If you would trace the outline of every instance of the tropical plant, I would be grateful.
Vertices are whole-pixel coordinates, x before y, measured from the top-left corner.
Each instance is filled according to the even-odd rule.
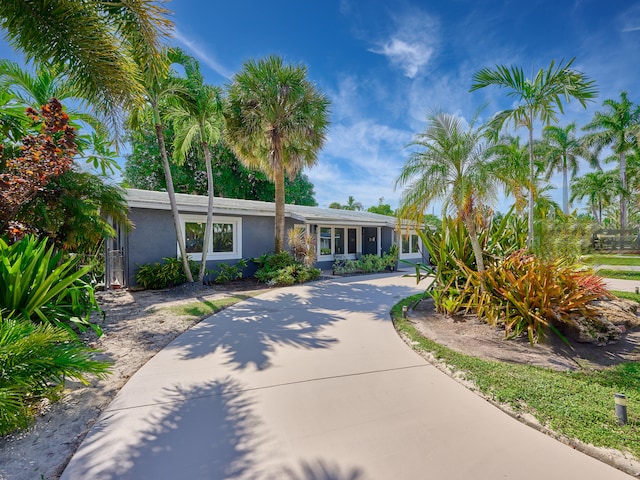
[[[484,262],[477,232],[478,218],[484,201],[493,198],[496,188],[496,178],[492,175],[487,159],[486,146],[483,140],[484,132],[482,128],[476,130],[472,125],[467,127],[461,118],[446,114],[441,113],[430,115],[428,125],[424,133],[418,134],[410,146],[418,148],[409,157],[396,181],[396,186],[406,187],[402,194],[401,203],[398,214],[400,218],[406,218],[421,223],[428,206],[435,200],[439,199],[443,200],[443,212],[449,209],[454,211],[466,226],[475,259],[475,264],[479,272],[484,271]]]
[[[511,123],[516,127],[526,127],[529,134],[529,177],[530,185],[535,185],[534,145],[533,130],[535,121],[540,121],[546,125],[557,121],[557,113],[563,113],[563,100],[568,101],[575,99],[586,109],[586,102],[595,98],[597,91],[593,81],[587,79],[585,75],[571,68],[575,58],[564,64],[562,60],[557,66],[553,60],[548,69],[540,69],[533,79],[526,78],[522,67],[498,65],[494,69],[484,68],[474,74],[471,92],[492,85],[508,89],[507,96],[515,99],[519,103],[515,108],[504,110],[496,114],[491,121],[491,126],[496,137],[505,124]],[[535,197],[533,187],[529,191],[528,245],[531,249],[534,241],[534,211]]]
[[[246,62],[242,71],[236,74],[228,90],[227,107],[224,114],[227,140],[240,160],[265,172],[275,182],[275,253],[284,251],[285,227],[285,176],[292,178],[303,168],[315,164],[318,153],[324,142],[328,125],[328,110],[329,100],[308,80],[306,67],[299,65],[285,65],[280,57],[272,56],[262,60]]]
[[[589,158],[589,152],[584,146],[583,142],[575,136],[576,126],[575,122],[564,127],[549,125],[544,128],[543,135],[542,151],[546,164],[546,180],[549,180],[554,171],[561,171],[563,180],[563,200],[562,207],[565,215],[569,215],[569,174],[572,179],[576,175],[580,158]]]
[[[203,283],[209,244],[212,233],[213,219],[214,186],[210,147],[219,141],[223,122],[222,115],[222,109],[219,89],[209,85],[205,85],[196,60],[177,50],[176,55],[176,61],[184,67],[186,77],[180,80],[181,89],[180,93],[172,97],[172,101],[166,111],[166,116],[172,120],[175,131],[173,158],[175,162],[179,163],[183,162],[189,152],[197,147],[201,148],[204,154],[207,179],[207,188],[208,203],[200,270],[198,276],[198,281]]]
[[[179,259],[167,257],[162,259],[164,263],[159,262],[144,264],[139,266],[135,276],[137,284],[146,289],[163,289],[173,287],[185,283],[187,279],[182,266],[182,261]],[[196,261],[189,260],[188,262],[192,275],[199,270],[199,265]]]
[[[174,83],[168,81],[170,63],[179,57],[171,50],[164,50],[161,56],[162,62],[156,62],[146,65],[144,55],[135,58],[143,75],[143,87],[145,103],[141,105],[136,109],[132,109],[129,119],[130,125],[135,128],[143,124],[144,120],[150,118],[154,127],[160,153],[160,158],[164,173],[166,186],[181,260],[185,277],[189,283],[193,282],[193,275],[188,262],[181,222],[175,194],[174,186],[165,143],[164,132],[160,110],[160,103],[172,95],[175,88]]]
[[[301,226],[295,226],[288,230],[288,242],[293,256],[296,261],[305,265],[311,266],[315,263],[317,256],[316,237],[313,235],[307,232],[305,228]]]
[[[0,25],[11,45],[24,53],[29,60],[51,65],[54,69],[67,73],[70,84],[85,98],[112,118],[113,124],[117,124],[122,107],[137,103],[142,95],[140,65],[157,70],[160,47],[160,38],[168,34],[173,25],[166,17],[169,12],[158,2],[143,0],[104,2],[67,2],[54,4],[24,0],[16,0],[8,2],[0,2]],[[142,60],[136,63],[131,59],[131,51]]]
[[[573,180],[571,185],[572,191],[571,202],[575,199],[580,200],[586,198],[588,207],[589,207],[594,218],[598,223],[602,224],[603,220],[603,208],[607,207],[611,202],[613,198],[619,190],[619,180],[614,176],[615,172],[598,170],[586,174]]]
[[[218,265],[218,269],[215,273],[215,283],[227,283],[239,279],[243,278],[243,269],[247,267],[247,262],[245,259],[241,259],[234,265],[230,265],[222,263]]]
[[[255,278],[259,281],[272,286],[286,286],[317,279],[321,274],[321,270],[301,263],[296,261],[290,252],[285,251],[278,253],[268,253],[251,260],[258,265],[258,269],[255,274]]]
[[[527,203],[527,193],[536,188],[530,184],[528,168],[529,157],[528,146],[520,144],[520,138],[511,136],[502,136],[497,143],[489,147],[488,152],[491,158],[491,168],[493,173],[500,181],[504,188],[505,194],[510,195],[514,198],[514,205],[517,213],[522,212]]]
[[[582,128],[590,133],[585,136],[586,144],[598,148],[610,146],[617,157],[619,170],[621,191],[620,196],[620,228],[626,228],[627,222],[628,193],[627,176],[627,157],[637,147],[640,140],[640,105],[636,105],[628,99],[628,93],[624,91],[620,93],[620,101],[609,99],[605,100],[603,104],[608,110],[596,112],[593,119]]]
[[[603,296],[609,296],[602,279],[587,271],[580,271],[559,261],[545,261],[522,250],[509,255],[503,261],[489,267],[485,276],[481,279],[477,273],[468,268],[470,283],[475,287],[475,291],[470,297],[468,305],[476,309],[479,317],[491,324],[505,326],[505,338],[513,338],[526,333],[531,344],[538,342],[545,335],[545,330],[550,329],[564,339],[559,330],[568,316],[579,314],[587,318],[594,318],[597,314],[590,302]],[[484,287],[480,289],[482,279]]]
[[[20,241],[10,245],[0,238],[0,285],[0,313],[5,320],[22,319],[38,323],[44,323],[67,329],[74,335],[77,328],[82,331],[90,327],[100,336],[101,328],[89,320],[91,313],[100,311],[94,296],[94,288],[82,279],[91,267],[77,268],[78,257],[74,257],[64,260],[61,252],[55,253],[53,246],[48,247],[46,238],[38,240],[30,235]]]
[[[92,359],[94,351],[78,342],[74,338],[67,330],[47,324],[37,325],[20,318],[6,319],[0,309],[0,395],[0,436],[6,435],[17,429],[28,427],[30,421],[38,409],[38,403],[45,398],[55,399],[60,393],[66,378],[72,378],[87,384],[86,375],[90,374],[104,377],[109,371],[109,363]]]

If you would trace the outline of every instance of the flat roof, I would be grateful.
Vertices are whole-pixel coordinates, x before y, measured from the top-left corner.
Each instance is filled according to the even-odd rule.
[[[286,204],[285,209],[285,216],[302,222],[306,224],[328,224],[395,227],[398,223],[396,217],[387,216],[364,211],[355,211]],[[275,216],[275,203],[250,200],[214,197],[214,214],[226,215]],[[130,208],[137,208],[159,210],[170,210],[169,196],[167,192],[163,192],[133,189],[125,189],[127,202]],[[206,213],[208,204],[208,196],[181,194],[177,193],[176,198],[178,209],[181,213]]]

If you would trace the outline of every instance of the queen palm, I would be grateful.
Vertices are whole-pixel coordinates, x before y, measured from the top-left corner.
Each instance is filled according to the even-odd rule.
[[[533,136],[534,122],[539,121],[546,125],[556,122],[558,113],[563,113],[563,99],[568,102],[573,98],[586,108],[586,102],[593,99],[597,93],[594,83],[583,74],[570,68],[575,58],[565,64],[561,61],[557,67],[553,60],[548,69],[540,69],[533,79],[526,78],[523,69],[519,67],[499,65],[494,69],[484,68],[474,74],[471,92],[492,85],[509,89],[508,96],[516,99],[519,105],[514,108],[499,112],[492,119],[492,127],[497,132],[506,124],[512,123],[516,127],[526,127],[529,134],[529,176],[530,184],[535,184],[534,145]],[[528,243],[530,249],[533,244],[534,230],[533,205],[535,204],[534,189],[529,189]]]
[[[262,60],[246,62],[242,71],[235,75],[228,89],[228,99],[224,114],[227,140],[240,160],[250,167],[256,167],[266,173],[275,182],[275,252],[284,251],[285,225],[285,175],[292,179],[299,171],[316,163],[318,153],[324,143],[328,122],[328,99],[307,78],[307,68],[301,65],[285,65],[280,57],[272,56]]]
[[[204,155],[207,176],[208,192],[208,208],[201,263],[198,280],[203,282],[206,266],[206,261],[213,224],[213,201],[214,197],[211,155],[209,146],[219,142],[223,123],[222,110],[219,89],[209,85],[205,85],[197,62],[191,57],[185,55],[180,52],[179,63],[184,66],[186,77],[180,82],[183,87],[178,95],[174,95],[173,100],[166,112],[166,117],[173,122],[175,133],[173,155],[174,161],[179,164],[183,162],[191,150],[200,147]]]
[[[108,2],[86,1],[47,2],[27,0],[0,1],[0,25],[11,45],[25,54],[28,60],[50,64],[66,72],[71,83],[98,108],[110,114],[115,119],[122,107],[138,100],[143,94],[139,64],[156,69],[160,48],[160,38],[169,32],[173,24],[165,17],[169,12],[160,5],[144,0],[117,0]],[[131,52],[144,57],[144,62],[136,63],[132,57]]]
[[[588,158],[588,151],[584,146],[582,141],[575,136],[576,126],[575,122],[563,127],[551,125],[544,128],[543,133],[542,154],[546,162],[546,180],[549,180],[552,175],[555,171],[561,171],[563,180],[563,200],[562,207],[565,215],[569,214],[569,173],[572,179],[577,174],[579,157]]]
[[[138,106],[132,110],[129,119],[131,126],[135,128],[145,121],[151,120],[154,127],[159,147],[161,161],[165,177],[165,182],[169,199],[179,251],[183,266],[184,272],[188,282],[193,282],[193,276],[190,269],[185,246],[185,240],[182,230],[181,222],[165,143],[160,106],[161,102],[172,96],[175,89],[175,82],[169,82],[169,65],[180,58],[174,50],[165,50],[161,58],[162,62],[151,68],[145,68],[144,57],[137,58],[143,75],[143,82],[145,103]]]
[[[628,98],[628,93],[623,91],[620,95],[620,102],[610,99],[604,100],[603,105],[607,107],[607,111],[596,112],[591,122],[584,126],[584,130],[592,132],[586,135],[585,140],[588,145],[599,147],[610,146],[618,158],[621,190],[620,201],[620,228],[625,229],[627,222],[627,206],[628,202],[627,179],[627,157],[638,144],[640,137],[640,106],[633,104]]]
[[[396,187],[404,187],[399,210],[399,217],[422,222],[427,207],[436,200],[443,200],[443,211],[451,209],[461,218],[467,228],[478,270],[481,274],[485,271],[482,253],[476,230],[476,218],[486,200],[494,198],[498,179],[493,175],[488,159],[483,129],[476,129],[466,126],[461,118],[449,114],[439,113],[429,115],[427,129],[416,137],[410,146],[418,148],[409,157],[395,183]]]
[[[572,190],[571,201],[575,199],[580,200],[587,199],[587,203],[591,210],[593,216],[600,225],[603,219],[603,208],[607,207],[611,202],[612,198],[616,195],[619,190],[619,181],[616,177],[614,171],[608,171],[596,170],[598,171],[588,173],[581,177],[576,178],[572,181],[571,186]]]

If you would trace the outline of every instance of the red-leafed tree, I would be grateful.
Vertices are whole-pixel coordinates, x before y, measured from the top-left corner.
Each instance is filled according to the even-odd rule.
[[[0,172],[0,234],[7,234],[14,240],[20,238],[32,228],[14,220],[20,206],[30,201],[52,180],[70,169],[73,163],[73,158],[77,151],[75,139],[75,129],[69,125],[69,119],[58,99],[52,99],[38,112],[31,108],[27,108],[27,114],[34,123],[34,127],[41,133],[26,136],[22,139],[21,154],[17,157],[4,159],[4,170]],[[4,150],[0,149],[0,159]]]

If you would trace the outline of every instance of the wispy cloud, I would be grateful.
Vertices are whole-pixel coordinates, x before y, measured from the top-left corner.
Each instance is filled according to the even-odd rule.
[[[421,75],[436,53],[436,49],[439,43],[439,22],[432,16],[418,9],[410,9],[399,15],[392,15],[392,20],[395,28],[389,37],[381,41],[375,42],[376,46],[370,49],[371,52],[385,56],[393,66],[400,68],[406,76],[413,79]]]
[[[222,65],[215,59],[213,55],[207,52],[196,43],[187,37],[178,30],[178,28],[175,28],[173,34],[174,38],[182,45],[186,48],[199,60],[211,69],[221,76],[228,79],[232,77],[233,73],[228,69]]]

